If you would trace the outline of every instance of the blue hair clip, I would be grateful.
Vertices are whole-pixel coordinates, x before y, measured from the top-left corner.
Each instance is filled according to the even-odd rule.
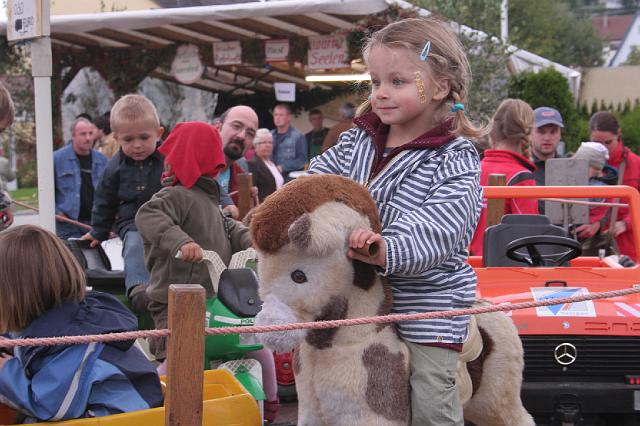
[[[454,103],[451,108],[451,112],[457,112],[458,110],[465,111],[465,107],[464,104],[460,103]]]
[[[431,45],[431,41],[427,41],[424,46],[420,55],[420,61],[426,61],[428,57]]]

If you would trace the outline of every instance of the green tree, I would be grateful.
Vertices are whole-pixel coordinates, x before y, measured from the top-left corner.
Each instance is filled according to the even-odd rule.
[[[509,43],[532,52],[556,62],[566,65],[594,66],[602,63],[602,55],[603,43],[592,27],[588,16],[573,11],[568,1],[544,0],[533,1],[527,0],[509,0]],[[458,0],[454,2],[447,0],[414,0],[415,4],[435,12],[455,21],[495,36],[500,34],[500,0]]]
[[[622,132],[622,136],[625,146],[627,146],[633,151],[637,153],[640,152],[640,106],[637,106],[628,113],[619,115],[619,121]]]
[[[525,100],[534,109],[541,106],[549,106],[557,109],[562,116],[565,126],[563,130],[563,139],[567,144],[567,150],[575,150],[584,137],[574,99],[569,88],[568,82],[564,76],[552,68],[548,68],[537,73],[527,72],[512,77],[509,88],[509,97]]]
[[[473,77],[473,82],[469,93],[468,110],[472,118],[482,121],[488,121],[501,101],[506,97],[508,83],[510,78],[507,66],[508,58],[506,47],[495,38],[488,37],[481,39],[461,32],[460,37],[462,43],[467,51]],[[451,2],[447,0],[422,0],[415,3],[449,20],[465,24],[474,29],[485,27],[495,28],[496,24],[499,25],[499,10],[493,8],[494,0],[466,0],[458,2]]]
[[[627,59],[622,65],[640,65],[640,47],[636,45],[631,47],[631,51],[628,56]]]

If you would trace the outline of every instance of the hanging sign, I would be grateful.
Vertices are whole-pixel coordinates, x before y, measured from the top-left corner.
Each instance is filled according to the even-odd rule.
[[[280,102],[295,102],[295,94],[296,96],[295,87],[295,83],[275,82],[274,85],[276,100]]]
[[[41,0],[7,0],[7,39],[10,41],[30,39],[49,35],[50,33],[48,20],[49,10],[48,6],[49,2]]]
[[[275,62],[285,62],[288,60],[289,50],[289,39],[281,39],[277,40],[265,40],[265,58],[266,62],[270,63]]]
[[[307,66],[311,69],[321,69],[344,68],[350,66],[348,58],[348,50],[347,46],[346,35],[319,35],[308,37],[310,48],[308,52],[308,60]]]
[[[178,82],[185,84],[192,84],[200,79],[204,71],[204,66],[200,58],[198,46],[189,44],[190,45],[182,45],[178,47],[175,58],[172,63],[171,70],[173,75]]]
[[[218,66],[219,65],[236,65],[242,63],[242,52],[241,45],[240,41],[230,41],[226,42],[213,42],[214,58],[214,64]]]

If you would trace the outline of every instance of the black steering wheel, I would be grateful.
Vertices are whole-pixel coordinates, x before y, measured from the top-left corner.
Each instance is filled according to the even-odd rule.
[[[525,263],[531,266],[537,267],[544,266],[548,267],[553,266],[560,266],[564,263],[581,255],[582,251],[581,243],[573,239],[561,236],[545,235],[543,236],[533,236],[525,237],[514,240],[507,245],[506,250],[506,256],[514,261]],[[537,246],[546,245],[563,247],[568,250],[559,253],[547,254],[541,254]],[[523,248],[527,249],[528,255],[517,251]]]

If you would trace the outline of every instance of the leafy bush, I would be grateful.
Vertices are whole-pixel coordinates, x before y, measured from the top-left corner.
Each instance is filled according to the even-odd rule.
[[[563,118],[565,126],[562,133],[562,138],[565,142],[567,151],[574,151],[583,139],[584,126],[579,123],[578,111],[572,94],[569,88],[568,82],[562,74],[551,68],[536,73],[532,72],[526,72],[513,76],[511,80],[508,93],[510,98],[518,98],[528,102],[533,109],[543,106],[553,107],[559,111]]]
[[[623,103],[619,103],[615,109],[611,105],[607,106],[604,101],[593,100],[591,108],[588,113],[584,113],[587,109],[584,103],[580,108],[580,114],[578,122],[581,129],[580,135],[583,136],[583,140],[589,140],[589,132],[588,125],[590,117],[595,113],[602,110],[612,111],[618,119],[622,132],[622,136],[625,146],[627,146],[636,153],[640,153],[640,98],[634,101],[628,100]]]
[[[37,187],[37,175],[36,160],[28,160],[20,165],[17,171],[17,175],[18,185],[20,188],[27,187]]]
[[[640,107],[637,106],[626,114],[623,113],[617,114],[622,132],[622,137],[625,145],[627,146],[636,153],[640,153]]]

